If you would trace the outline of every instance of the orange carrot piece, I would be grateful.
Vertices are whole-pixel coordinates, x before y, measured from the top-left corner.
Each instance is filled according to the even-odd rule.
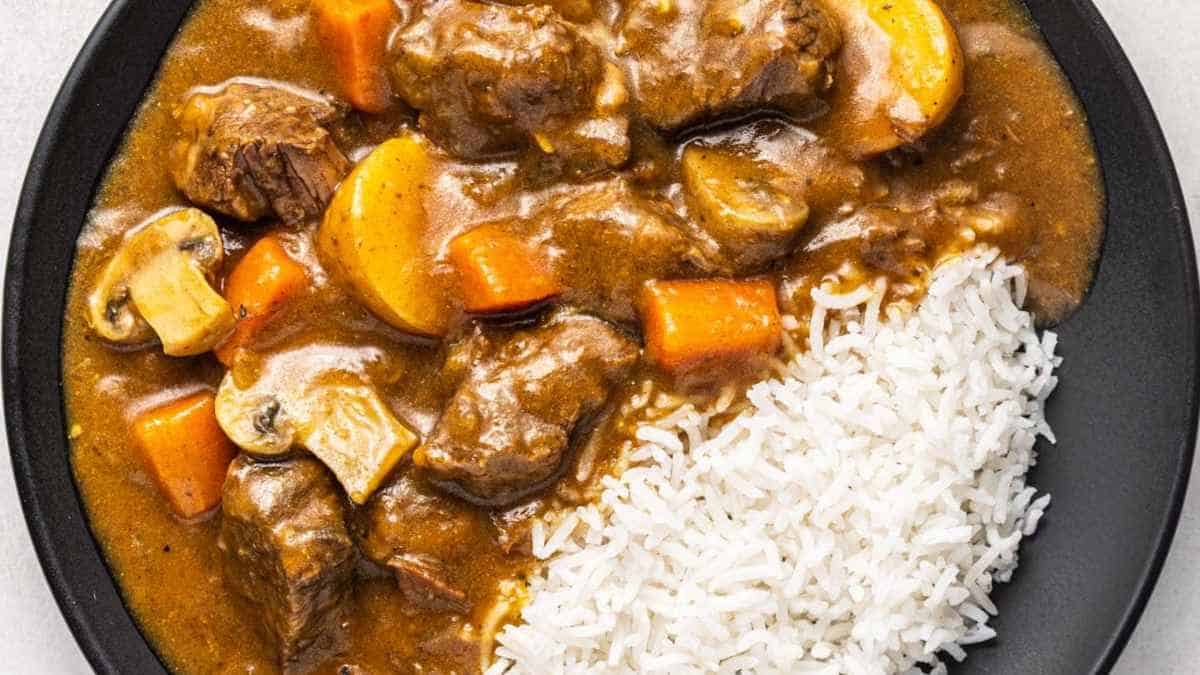
[[[316,0],[318,33],[327,49],[331,52],[344,94],[355,108],[371,113],[382,113],[392,104],[392,89],[388,78],[385,60],[388,38],[400,19],[394,0]]]
[[[651,361],[668,371],[680,372],[714,360],[736,359],[774,351],[782,341],[781,320],[774,289],[768,281],[684,280],[684,281],[647,281],[641,292],[640,307],[647,354]]]
[[[215,413],[215,395],[205,391],[140,415],[133,425],[134,436],[146,466],[173,510],[181,517],[192,518],[204,514],[219,505],[227,468],[236,455],[236,448],[219,427]]]
[[[258,241],[235,267],[226,280],[225,296],[239,320],[233,334],[215,352],[219,360],[228,367],[232,364],[239,349],[249,344],[260,329],[290,298],[307,286],[308,280],[304,267],[290,258],[278,240],[271,235]]]
[[[525,308],[559,295],[563,290],[533,248],[514,236],[492,226],[482,226],[454,239],[449,246],[450,261],[458,270],[464,295],[464,305],[469,312],[478,313],[509,312]]]

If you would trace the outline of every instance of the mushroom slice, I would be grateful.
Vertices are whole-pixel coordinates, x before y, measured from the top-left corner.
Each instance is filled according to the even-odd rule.
[[[188,208],[159,218],[132,232],[101,273],[88,300],[88,318],[91,328],[104,339],[114,343],[131,345],[150,342],[156,334],[166,354],[172,356],[191,356],[209,351],[228,337],[234,329],[236,321],[232,308],[212,287],[210,280],[223,261],[223,244],[218,227],[210,217],[198,209]]]
[[[314,377],[265,377],[247,388],[240,388],[232,372],[226,376],[217,394],[216,411],[219,424],[229,437],[247,453],[262,458],[278,457],[297,447],[307,449],[330,469],[355,504],[365,503],[397,464],[418,442],[418,436],[396,418],[375,389],[349,373],[325,371]]]
[[[300,426],[299,444],[321,459],[333,472],[356,504],[364,504],[396,465],[419,442],[417,436],[397,420],[373,388],[362,384],[351,386],[334,384],[321,386],[311,389],[306,399],[308,405],[305,423]]]
[[[260,391],[258,386],[244,389],[238,387],[232,373],[228,373],[218,390],[215,405],[216,415],[221,428],[238,447],[256,458],[271,458],[283,456],[290,452],[296,441],[297,434],[293,406],[284,407],[284,400],[272,393]]]
[[[803,198],[780,188],[786,177],[783,169],[727,149],[690,144],[682,154],[682,169],[687,197],[698,227],[715,244],[717,263],[736,273],[752,273],[770,262],[791,252],[809,218],[809,207]]]

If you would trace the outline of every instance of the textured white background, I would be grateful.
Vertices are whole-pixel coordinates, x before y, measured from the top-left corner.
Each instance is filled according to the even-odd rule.
[[[0,239],[6,247],[17,195],[42,120],[62,79],[84,39],[106,5],[108,0],[0,0],[0,95]],[[1193,223],[1200,222],[1200,43],[1194,32],[1200,25],[1200,3],[1196,0],[1096,0],[1126,49],[1155,103],[1179,168]],[[32,551],[12,481],[8,453],[0,439],[0,673],[87,673],[88,668],[58,613]],[[1200,672],[1200,476],[1197,472],[1178,536],[1155,595],[1116,672],[1125,675],[1157,674],[1186,675]]]

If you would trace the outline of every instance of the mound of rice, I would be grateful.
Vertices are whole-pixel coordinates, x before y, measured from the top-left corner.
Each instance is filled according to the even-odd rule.
[[[1011,579],[1022,537],[1032,534],[1050,499],[1025,484],[1038,434],[1054,440],[1043,418],[1043,405],[1056,383],[1055,335],[1035,333],[1031,316],[1020,309],[1026,289],[1023,270],[999,260],[994,252],[978,251],[939,267],[919,308],[906,314],[893,307],[880,318],[880,288],[836,297],[819,291],[809,348],[787,365],[786,376],[757,384],[748,392],[749,405],[724,427],[712,422],[729,401],[703,411],[687,405],[640,429],[631,469],[607,482],[599,504],[572,511],[551,527],[534,527],[534,555],[548,560],[517,623],[501,632],[491,673],[670,672],[896,673],[929,663],[940,671],[939,654],[964,659],[964,646],[991,639],[992,583]]]

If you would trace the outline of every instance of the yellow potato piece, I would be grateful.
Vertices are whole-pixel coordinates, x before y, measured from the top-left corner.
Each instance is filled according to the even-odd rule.
[[[384,321],[406,332],[430,336],[444,336],[451,313],[446,292],[433,276],[434,258],[426,249],[427,218],[424,204],[432,176],[429,146],[420,136],[409,133],[381,145],[359,164],[339,188],[328,209],[318,236],[318,247],[323,262],[357,299]]]
[[[891,73],[901,84],[903,89],[916,103],[919,110],[914,122],[921,126],[913,131],[920,134],[944,121],[960,96],[962,90],[964,57],[955,30],[939,7],[931,0],[868,0],[871,19],[893,39]],[[906,121],[901,118],[894,121],[903,125]],[[905,114],[904,110],[897,110],[897,114]]]
[[[839,17],[846,37],[831,117],[847,122],[848,133],[841,140],[846,149],[859,157],[877,154],[917,140],[946,120],[962,93],[964,58],[956,32],[935,0],[830,0],[829,5]]]

